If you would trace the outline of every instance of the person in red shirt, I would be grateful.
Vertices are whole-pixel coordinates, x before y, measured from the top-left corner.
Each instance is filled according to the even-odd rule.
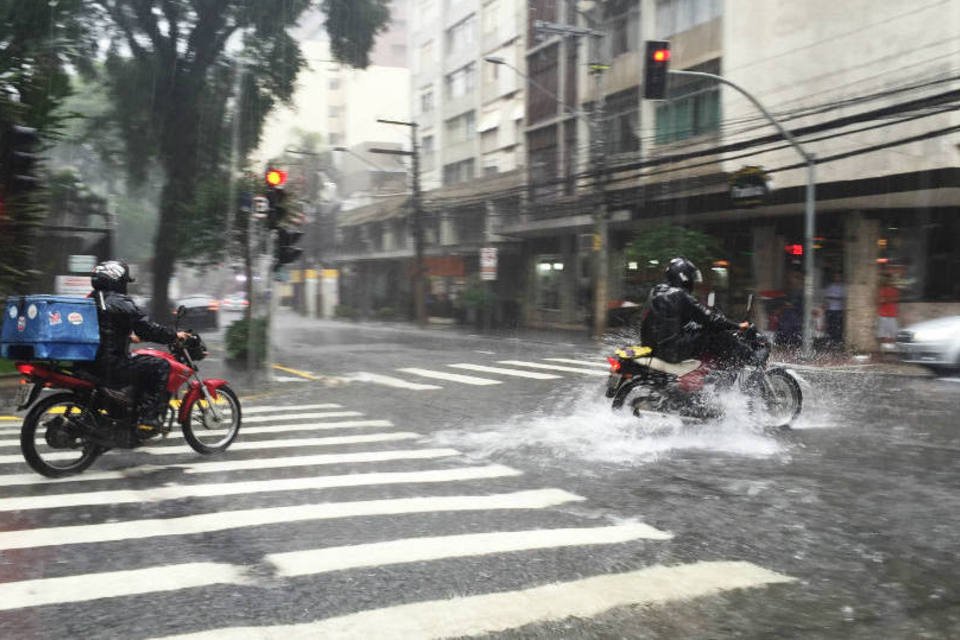
[[[881,281],[881,285],[878,292],[878,308],[877,337],[881,345],[881,350],[886,351],[892,350],[898,328],[898,315],[899,291],[893,284],[889,274],[883,274]]]

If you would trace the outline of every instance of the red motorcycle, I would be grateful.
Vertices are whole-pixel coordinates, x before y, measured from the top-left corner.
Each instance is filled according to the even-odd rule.
[[[238,397],[225,380],[200,378],[197,363],[207,355],[206,346],[198,335],[191,333],[190,338],[170,344],[168,350],[142,349],[133,352],[168,360],[170,368],[166,389],[172,402],[167,402],[161,428],[145,430],[138,428],[139,410],[134,387],[115,388],[80,367],[49,364],[18,362],[15,367],[24,375],[18,396],[18,411],[30,407],[21,429],[21,451],[30,468],[47,477],[56,478],[79,473],[87,469],[100,455],[113,448],[134,449],[155,438],[166,438],[177,420],[188,444],[198,453],[209,454],[225,451],[238,435],[241,422],[241,409]],[[40,397],[43,388],[67,390]]]

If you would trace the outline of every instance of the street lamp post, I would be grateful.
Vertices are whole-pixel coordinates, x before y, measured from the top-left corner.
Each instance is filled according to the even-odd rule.
[[[814,292],[814,265],[815,207],[816,156],[805,149],[788,130],[783,127],[763,106],[759,101],[743,88],[722,76],[703,72],[681,71],[669,70],[670,74],[710,79],[730,86],[749,99],[754,106],[774,125],[779,132],[798,153],[807,165],[807,181],[805,193],[804,290],[802,348],[802,356],[808,359],[813,356],[813,331],[812,312]]]

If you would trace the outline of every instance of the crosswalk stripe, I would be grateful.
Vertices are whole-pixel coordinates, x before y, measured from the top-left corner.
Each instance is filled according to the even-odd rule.
[[[502,384],[502,381],[464,375],[441,371],[437,371],[419,368],[403,368],[397,370],[399,371],[429,378],[480,386],[489,385]]]
[[[270,554],[264,559],[276,567],[279,576],[291,577],[364,567],[378,566],[541,549],[573,546],[620,543],[642,538],[657,540],[667,540],[672,538],[671,534],[640,523],[604,527],[551,529],[483,533],[390,540],[383,542]]]
[[[547,361],[569,364],[574,364],[583,366],[596,367],[608,370],[609,368],[609,363],[603,358],[585,360],[562,358],[542,358]]]
[[[340,445],[379,442],[385,442],[417,439],[422,435],[411,432],[394,432],[392,433],[383,433],[315,438],[276,439],[263,441],[239,442],[231,445],[230,451],[286,448]],[[157,453],[146,448],[145,453]]]
[[[263,405],[247,407],[247,406],[242,407],[242,413],[245,415],[264,413],[271,413],[279,411],[308,411],[324,409],[324,410],[333,409],[341,409],[343,405],[336,403],[320,403],[316,404],[282,405]]]
[[[345,380],[366,383],[380,384],[385,386],[415,390],[431,390],[442,389],[442,387],[437,385],[418,383],[411,382],[403,379],[385,375],[367,372],[357,372],[344,377]]]
[[[287,413],[264,416],[242,417],[242,424],[261,423],[294,420],[319,419],[329,418],[350,417],[358,417],[364,414],[354,411],[331,411],[325,412]]]
[[[447,448],[431,449],[393,450],[348,453],[344,454],[325,454],[271,458],[257,458],[246,460],[233,460],[181,465],[172,465],[183,469],[186,474],[202,474],[254,469],[285,468],[304,466],[422,459],[431,459],[459,455],[459,451]]]
[[[541,380],[558,379],[562,377],[558,375],[512,369],[465,363],[448,364],[447,366],[461,369],[475,371],[483,373],[489,373]]]
[[[541,369],[562,371],[589,375],[602,376],[608,375],[606,371],[599,371],[595,369],[589,369],[577,368],[565,366],[513,360],[503,360],[498,363],[503,364]]]
[[[75,525],[31,529],[27,531],[0,531],[0,549],[5,550],[88,543],[99,543],[131,539],[138,540],[158,536],[186,535],[273,524],[369,516],[409,514],[415,513],[525,509],[540,509],[585,499],[574,494],[558,489],[541,489],[502,494],[423,497],[349,502],[318,503],[292,506],[219,512],[160,519],[145,519],[87,525]]]
[[[141,490],[127,489],[5,498],[0,498],[0,512],[18,511],[64,507],[151,503],[189,498],[218,497],[273,492],[316,490],[335,488],[402,484],[437,483],[490,479],[520,476],[523,472],[501,465],[482,466],[424,471],[362,473],[337,475],[209,484],[161,486]],[[115,472],[104,472],[111,474],[113,478],[125,476]],[[77,479],[88,479],[83,475]]]
[[[249,582],[244,577],[242,567],[223,563],[200,562],[154,567],[141,569],[94,573],[52,578],[47,578],[6,583],[0,583],[0,610],[6,610],[72,602],[80,602],[104,598],[170,591],[217,584],[243,584]]]
[[[394,426],[392,422],[383,420],[375,421],[349,421],[325,423],[313,423],[286,425],[282,424],[266,427],[250,427],[241,429],[241,433],[245,435],[258,434],[280,434],[286,431],[323,430],[329,430],[347,427],[390,427]],[[149,442],[145,447],[137,451],[144,453],[154,453],[158,447],[150,445],[156,445],[175,440],[183,439],[182,433],[176,426],[165,439]],[[20,440],[20,438],[0,439],[0,447],[6,446],[19,448]],[[230,446],[230,451],[246,448],[246,443],[236,443]],[[20,459],[18,453],[16,460],[10,460],[17,463]],[[2,477],[0,475],[0,486],[3,486]],[[278,444],[277,446],[287,446]]]
[[[406,604],[363,611],[318,621],[285,625],[225,628],[167,636],[163,640],[222,640],[228,638],[255,637],[261,640],[311,640],[317,638],[362,638],[424,640],[492,634],[533,624],[572,618],[592,618],[614,608],[632,605],[655,605],[718,594],[725,591],[793,582],[794,578],[768,570],[748,562],[715,561],[671,566],[656,566],[625,573],[598,576],[511,591]]]

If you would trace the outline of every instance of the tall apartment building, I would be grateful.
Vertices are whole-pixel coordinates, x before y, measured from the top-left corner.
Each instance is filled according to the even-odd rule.
[[[517,70],[483,61],[485,56],[500,57],[523,73],[523,29],[526,3],[522,0],[412,0],[409,45],[414,120],[419,123],[425,189],[458,184],[479,177],[512,171],[523,164],[523,81]]]

